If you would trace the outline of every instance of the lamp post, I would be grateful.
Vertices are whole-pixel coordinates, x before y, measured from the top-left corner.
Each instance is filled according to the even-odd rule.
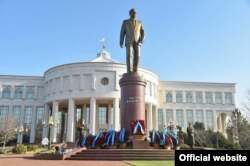
[[[56,128],[58,126],[58,122],[56,123],[55,124],[52,116],[50,116],[49,120],[46,124],[46,120],[45,122],[44,120],[42,124],[44,128],[47,128],[47,126],[49,130],[48,133],[48,149],[50,149],[51,143],[50,136],[50,132],[51,128],[54,128],[52,127]]]
[[[28,132],[28,128],[26,128],[24,129],[22,125],[17,128],[15,128],[15,132],[19,133],[18,134],[17,142],[18,144],[22,144],[23,138],[23,133],[27,133]]]

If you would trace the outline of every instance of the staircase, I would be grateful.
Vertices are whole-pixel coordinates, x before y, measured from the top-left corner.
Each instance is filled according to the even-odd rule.
[[[65,160],[174,160],[174,155],[175,151],[171,150],[159,149],[87,149],[70,156]]]

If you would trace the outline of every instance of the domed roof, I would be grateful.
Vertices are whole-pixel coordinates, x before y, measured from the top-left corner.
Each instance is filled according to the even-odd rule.
[[[111,60],[111,56],[109,52],[107,51],[106,50],[104,46],[103,49],[98,53],[96,58],[88,62],[99,62],[114,63],[119,63],[119,62],[112,59]]]

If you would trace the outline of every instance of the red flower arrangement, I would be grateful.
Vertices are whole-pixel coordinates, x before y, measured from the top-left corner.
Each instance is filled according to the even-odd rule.
[[[91,146],[91,144],[93,140],[94,136],[91,134],[89,134],[86,139],[86,144],[85,144],[87,148],[90,148]]]
[[[168,134],[165,134],[165,140],[164,141],[165,145],[173,145],[173,142],[171,138]]]
[[[133,135],[144,135],[145,133],[144,134],[145,130],[145,125],[144,120],[133,120],[130,122],[131,130]],[[135,131],[136,126],[137,128],[138,123],[142,126],[140,127],[138,127],[139,128]]]
[[[105,141],[105,135],[108,133],[104,132],[102,134],[101,132],[95,142],[95,147],[102,147],[104,145]]]

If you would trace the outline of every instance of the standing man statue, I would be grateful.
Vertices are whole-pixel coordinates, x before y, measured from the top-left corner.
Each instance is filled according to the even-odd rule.
[[[140,47],[144,39],[144,30],[141,21],[135,19],[136,17],[136,10],[134,9],[132,9],[129,11],[130,19],[124,20],[121,28],[120,37],[120,47],[123,48],[124,39],[125,37],[126,55],[127,73],[137,72],[138,70],[139,61],[140,55]]]
[[[188,146],[189,144],[190,148],[194,148],[193,147],[195,143],[194,132],[193,130],[194,130],[192,125],[190,121],[189,124],[187,128],[187,144]]]

